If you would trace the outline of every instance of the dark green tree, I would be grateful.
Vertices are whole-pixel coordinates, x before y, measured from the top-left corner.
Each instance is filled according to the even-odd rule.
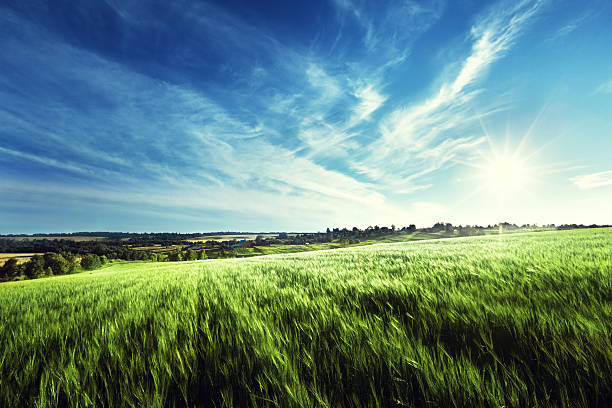
[[[101,266],[101,261],[99,257],[97,255],[93,254],[86,254],[81,260],[81,265],[84,269],[88,270],[92,270],[97,268]]]
[[[196,251],[189,249],[188,249],[185,254],[184,256],[184,260],[189,261],[197,260],[198,258]]]
[[[71,263],[65,259],[62,255],[54,253],[48,253],[43,256],[45,263],[45,269],[49,268],[53,275],[61,275],[69,273],[71,268]]]
[[[171,261],[182,261],[183,259],[182,255],[180,251],[175,251],[177,252],[173,252],[168,255],[168,260]]]
[[[14,277],[19,273],[19,269],[18,262],[16,258],[9,258],[1,268],[0,266],[0,279],[10,279]]]
[[[44,276],[45,271],[44,270],[45,266],[45,262],[43,256],[39,255],[34,255],[25,265],[24,273],[28,278],[33,279]]]

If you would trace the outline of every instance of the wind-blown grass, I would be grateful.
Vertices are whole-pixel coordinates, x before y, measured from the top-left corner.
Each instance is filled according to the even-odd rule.
[[[403,244],[388,244],[323,252],[240,259],[171,263],[117,264],[97,272],[0,285],[0,406],[270,406],[293,407],[337,406],[480,407],[556,407],[607,406],[612,400],[612,229],[598,229],[459,239]]]

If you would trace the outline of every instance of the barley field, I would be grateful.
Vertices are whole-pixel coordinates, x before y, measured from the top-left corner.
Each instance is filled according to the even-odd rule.
[[[171,263],[120,263],[89,273],[0,284],[0,407],[109,406],[154,407],[607,407],[612,402],[612,228],[518,234],[378,245],[336,250],[250,258]]]
[[[0,253],[0,266],[5,265],[3,264],[11,258],[15,258],[19,264],[21,264],[27,262],[34,255],[43,255],[43,253]]]

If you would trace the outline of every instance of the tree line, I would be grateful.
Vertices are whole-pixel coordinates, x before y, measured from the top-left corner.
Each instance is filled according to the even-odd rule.
[[[62,275],[73,273],[77,270],[83,260],[90,257],[86,256],[80,260],[74,255],[70,253],[47,253],[43,255],[33,255],[30,260],[22,264],[18,263],[17,259],[13,258],[8,259],[0,269],[0,279],[7,280],[14,279],[20,276],[24,276],[30,279],[40,278],[45,276]],[[98,263],[102,262],[98,256]],[[87,260],[83,263],[87,266]]]
[[[117,252],[108,252],[109,256],[102,254],[91,253],[79,255],[68,252],[55,253],[49,252],[42,255],[36,254],[31,257],[27,262],[20,264],[16,258],[11,258],[7,260],[3,266],[0,266],[0,280],[12,280],[22,277],[29,279],[33,279],[50,276],[71,274],[83,270],[95,270],[113,259],[126,260],[143,260],[159,262],[168,261],[185,261],[202,260],[208,258],[204,250],[196,250],[188,249],[186,250],[176,250],[166,253],[156,253],[149,251],[133,251],[129,253],[137,256],[127,256],[128,259],[116,257]]]

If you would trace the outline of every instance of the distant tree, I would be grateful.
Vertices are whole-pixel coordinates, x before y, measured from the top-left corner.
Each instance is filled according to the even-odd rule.
[[[73,273],[79,265],[79,259],[73,254],[69,252],[63,252],[60,254],[68,263],[68,271],[65,273]]]
[[[416,231],[416,226],[414,224],[410,224],[407,229],[409,233],[412,233]]]
[[[198,255],[197,259],[202,260],[203,260],[208,258],[206,253],[204,249],[197,251],[197,255]]]
[[[108,261],[108,259],[106,255],[102,255],[101,257],[100,255],[100,260],[102,265],[106,264]]]
[[[446,223],[445,226],[445,232],[448,233],[452,233],[454,230],[454,228],[452,224],[448,223]]]
[[[444,223],[440,222],[438,222],[434,224],[432,228],[433,232],[436,232],[445,230],[445,228]]]
[[[192,250],[193,249],[188,249],[185,254],[184,256],[184,260],[189,261],[197,260],[198,258],[196,251]]]
[[[18,262],[16,258],[9,258],[1,268],[0,266],[0,279],[9,279],[15,277],[18,273],[19,269],[18,264]]]
[[[97,254],[86,254],[81,260],[81,265],[84,269],[88,270],[92,270],[97,268],[101,266],[101,261]]]
[[[182,255],[180,251],[176,251],[174,252],[170,252],[172,253],[168,254],[168,260],[171,261],[182,261],[183,259]]]
[[[39,255],[34,255],[25,265],[24,273],[28,278],[32,279],[40,277],[44,275],[45,262],[43,257]]]
[[[45,275],[61,275],[69,273],[71,268],[71,263],[65,259],[62,255],[54,253],[47,253],[43,256],[45,265],[44,264],[45,269],[50,269],[51,273],[46,272]]]

